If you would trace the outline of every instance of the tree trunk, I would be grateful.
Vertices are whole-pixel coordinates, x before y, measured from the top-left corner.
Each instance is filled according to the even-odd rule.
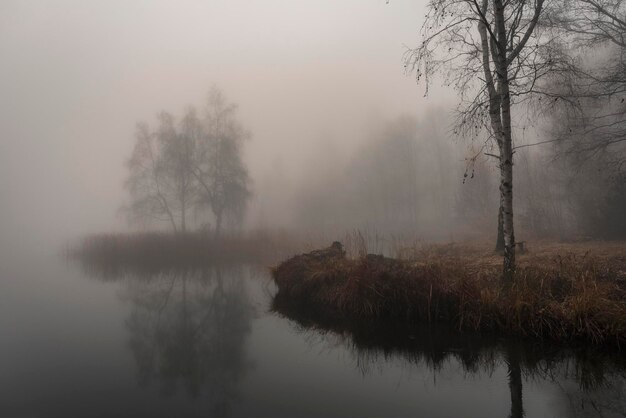
[[[170,223],[175,234],[178,232],[178,229],[175,221],[173,217],[171,216],[169,216]]]
[[[505,13],[503,0],[494,0],[494,12],[496,32],[498,46],[496,68],[500,97],[501,120],[500,151],[500,174],[501,178],[500,189],[500,195],[503,217],[504,252],[503,273],[503,280],[508,283],[512,282],[515,269],[515,244],[513,222],[513,160],[510,93],[509,88],[507,47],[507,34],[505,24]]]
[[[181,207],[182,207],[181,214],[181,230],[182,234],[185,234],[186,230],[186,206],[183,197],[183,201]]]
[[[215,234],[218,239],[221,235],[222,225],[222,211],[220,210],[218,210],[215,215],[216,217],[216,221]]]
[[[504,240],[503,217],[503,208],[501,203],[499,206],[498,219],[497,236],[495,250],[496,253],[503,253],[504,249]]]
[[[501,196],[501,202],[503,209],[503,227],[504,249],[503,277],[505,281],[510,283],[513,279],[513,275],[515,270],[515,244],[513,220],[513,181],[512,158],[511,145],[509,136],[509,141],[508,148],[505,143],[505,151],[501,169],[501,184],[500,188]]]
[[[173,214],[169,208],[167,201],[162,195],[159,191],[157,195],[162,208],[163,209],[164,209],[167,215],[174,232],[176,234],[178,230],[175,219]]]

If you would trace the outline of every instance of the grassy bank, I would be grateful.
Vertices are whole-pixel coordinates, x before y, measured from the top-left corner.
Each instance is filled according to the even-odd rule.
[[[290,249],[294,247],[294,238],[286,233],[257,231],[246,233],[225,235],[219,238],[204,232],[193,232],[182,234],[158,232],[119,234],[100,234],[88,236],[69,248],[66,256],[79,260],[85,268],[115,277],[126,272],[149,274],[153,272],[173,269],[210,266],[218,264],[271,263],[288,254]]]
[[[500,279],[501,259],[486,247],[453,245],[424,246],[405,249],[401,260],[372,255],[349,258],[343,252],[335,251],[304,254],[285,261],[273,270],[273,276],[279,290],[277,297],[327,310],[329,314],[357,319],[389,319],[417,323],[439,324],[461,331],[481,331],[527,337],[544,338],[560,341],[579,341],[620,346],[626,344],[626,247],[623,243],[551,244],[534,245],[527,254],[520,255],[514,285],[503,286]]]

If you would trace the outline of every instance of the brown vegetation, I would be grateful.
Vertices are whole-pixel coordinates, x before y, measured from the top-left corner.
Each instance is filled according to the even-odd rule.
[[[347,258],[342,251],[310,253],[291,258],[274,269],[273,276],[279,290],[277,298],[328,310],[332,314],[358,319],[387,318],[415,323],[446,324],[460,331],[483,331],[528,337],[546,338],[561,341],[580,341],[619,346],[626,342],[626,245],[622,243],[588,243],[584,244],[536,244],[524,255],[520,255],[513,285],[505,286],[501,279],[501,259],[486,247],[451,244],[445,245],[415,246],[401,250],[403,258],[394,259],[376,255]]]
[[[172,269],[211,266],[217,264],[246,263],[270,263],[289,254],[290,249],[296,247],[293,237],[286,233],[258,231],[247,233],[223,235],[218,238],[213,234],[200,231],[191,233],[177,234],[169,232],[152,232],[129,234],[101,234],[89,236],[68,250],[67,256],[77,259],[87,270],[111,277],[118,277],[126,272],[150,274],[152,272]]]

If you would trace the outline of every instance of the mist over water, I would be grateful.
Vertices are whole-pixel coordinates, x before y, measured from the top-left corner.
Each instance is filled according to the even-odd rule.
[[[461,242],[495,243],[499,198],[498,166],[485,133],[461,136],[455,126],[460,96],[437,75],[427,95],[403,61],[404,53],[418,44],[427,2],[396,0],[264,0],[37,1],[7,0],[0,2],[0,292],[0,414],[13,417],[50,416],[338,416],[620,416],[626,409],[622,396],[626,382],[621,352],[528,343],[524,340],[338,321],[277,303],[269,268],[291,255],[339,240],[354,251],[361,244],[371,252],[393,255],[403,245]],[[519,241],[603,239],[625,239],[624,210],[626,206],[623,172],[604,169],[625,150],[621,144],[583,159],[554,144],[515,150],[516,227]],[[170,221],[146,194],[144,219],[133,223],[129,208],[155,184],[129,186],[138,140],[138,123],[145,123],[145,141],[168,157],[153,177],[171,175],[181,146],[167,148],[185,133],[192,138],[193,186],[182,234],[171,234]],[[523,107],[513,122],[516,146],[540,142],[570,128],[559,113],[536,116],[533,108]],[[212,150],[221,125],[211,118],[211,94],[219,90],[233,118],[228,128],[240,134],[225,154]],[[225,164],[229,152],[240,180],[240,200],[231,196],[234,184],[202,188],[199,179],[214,179],[213,165]],[[226,204],[223,236],[219,230],[214,195],[223,194]],[[195,155],[216,160],[203,167]],[[176,190],[174,175],[162,184]],[[171,125],[163,124],[163,112],[171,114]]]
[[[486,413],[493,416],[581,416],[618,416],[623,409],[624,360],[598,351],[569,350],[505,339],[482,338],[441,331],[391,329],[388,325],[345,326],[307,313],[290,312],[270,303],[274,289],[264,268],[236,264],[156,271],[152,273],[122,273],[50,258],[35,260],[4,281],[0,321],[5,336],[0,353],[2,368],[0,403],[4,412],[12,416],[119,416],[250,416],[454,416]],[[522,373],[511,381],[511,367]]]

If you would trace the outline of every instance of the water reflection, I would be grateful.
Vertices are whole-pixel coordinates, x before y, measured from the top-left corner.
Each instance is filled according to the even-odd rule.
[[[145,387],[156,386],[162,396],[172,396],[182,391],[193,398],[201,397],[209,401],[211,416],[227,416],[236,402],[240,400],[240,383],[252,365],[248,359],[245,347],[254,313],[243,282],[244,266],[215,266],[198,269],[173,269],[165,271],[128,271],[115,266],[99,269],[92,264],[83,266],[90,275],[105,281],[118,281],[122,283],[118,296],[131,305],[130,313],[126,321],[126,327],[130,334],[129,346],[136,363],[139,385]]]
[[[310,306],[294,306],[275,293],[262,278],[248,279],[256,270],[251,267],[236,265],[219,265],[169,269],[133,266],[84,264],[85,272],[101,281],[112,282],[129,309],[120,331],[125,334],[140,389],[127,395],[152,416],[335,416],[548,416],[552,417],[593,416],[624,416],[626,401],[623,397],[626,379],[626,360],[622,353],[526,342],[489,336],[465,335],[440,328],[408,328],[387,323],[359,323],[322,312]],[[415,374],[400,388],[389,381],[405,371]],[[309,344],[321,341],[329,355],[314,353]],[[356,368],[337,359],[348,353]],[[270,301],[272,310],[280,315],[264,315]],[[384,404],[389,410],[376,410],[376,404]]]
[[[355,357],[355,363],[365,376],[380,368],[381,362],[399,358],[411,364],[422,365],[433,371],[442,370],[451,360],[459,363],[466,375],[486,373],[491,376],[496,369],[505,369],[507,374],[510,410],[509,417],[516,418],[526,416],[524,393],[524,385],[547,381],[555,384],[559,388],[558,401],[561,416],[626,416],[626,399],[622,397],[626,384],[626,359],[623,354],[604,350],[600,347],[565,347],[543,342],[533,342],[513,339],[463,334],[440,327],[410,327],[382,322],[361,322],[347,319],[309,306],[295,305],[278,294],[272,301],[272,311],[288,319],[311,341],[322,340],[325,345],[345,347]]]
[[[519,345],[513,344],[507,344],[503,351],[504,360],[507,366],[507,372],[511,403],[510,418],[518,418],[524,416],[523,400],[522,395],[523,386],[521,370],[521,366],[522,354]]]

